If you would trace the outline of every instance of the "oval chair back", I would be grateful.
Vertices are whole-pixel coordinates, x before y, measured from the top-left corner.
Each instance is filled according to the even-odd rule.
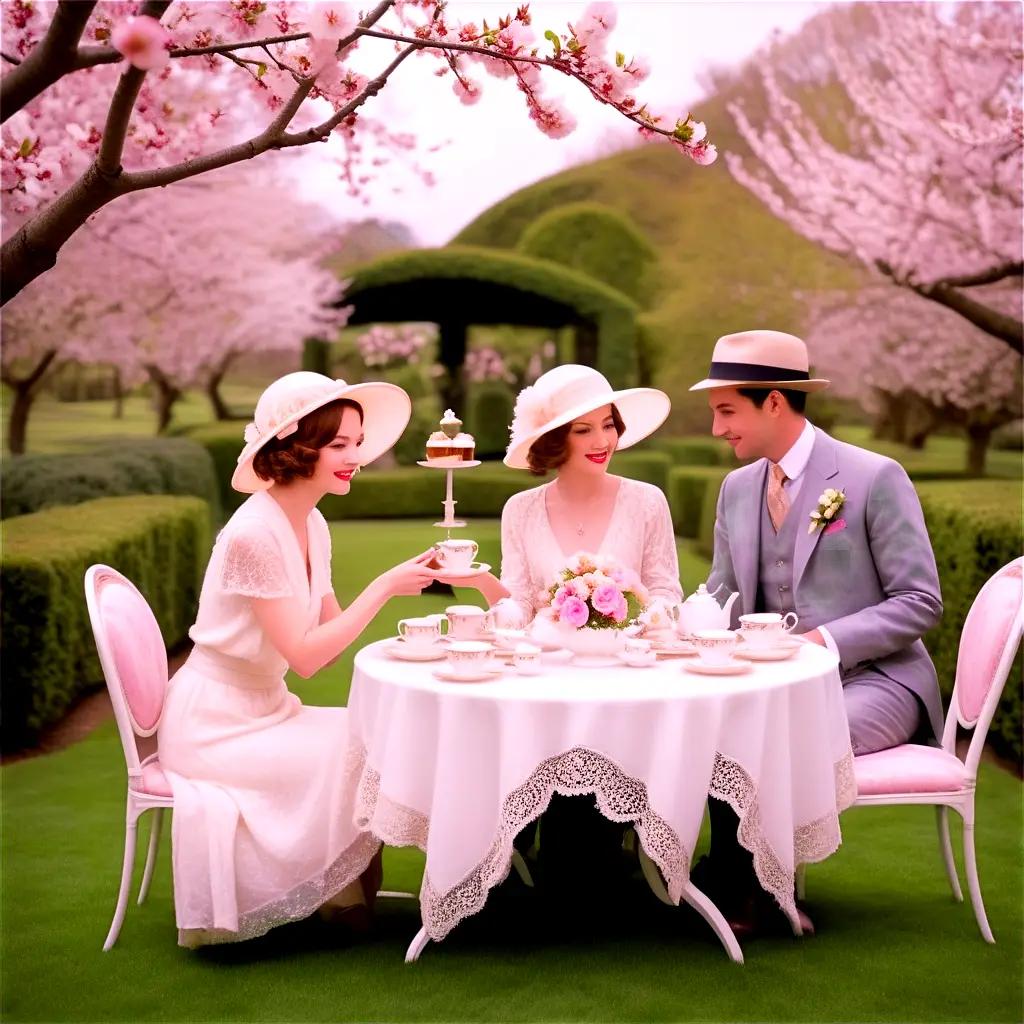
[[[139,743],[155,735],[160,721],[168,682],[168,662],[162,634],[148,603],[131,581],[109,566],[98,564],[90,567],[85,578],[86,600],[95,641],[118,727],[129,774],[133,778],[141,775],[144,756],[155,743]]]
[[[955,754],[957,725],[974,731],[964,763],[971,777],[975,777],[987,733],[1015,658],[1024,628],[1024,556],[1004,565],[982,587],[968,612],[961,634],[954,687],[943,735],[942,748]]]

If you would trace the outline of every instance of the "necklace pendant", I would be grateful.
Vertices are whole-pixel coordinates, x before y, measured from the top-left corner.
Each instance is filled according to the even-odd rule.
[[[581,522],[577,527],[576,532],[578,536],[582,536],[584,533],[584,528]]]

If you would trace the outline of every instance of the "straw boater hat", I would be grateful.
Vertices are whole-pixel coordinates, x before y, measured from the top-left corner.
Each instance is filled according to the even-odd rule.
[[[273,437],[282,439],[297,431],[300,419],[328,403],[344,398],[358,402],[364,411],[363,433],[364,441],[357,451],[360,465],[372,462],[395,444],[407,425],[411,414],[411,402],[405,391],[394,385],[382,382],[351,384],[310,371],[300,371],[285,375],[267,387],[257,402],[253,422],[247,425],[244,432],[245,446],[238,459],[231,483],[233,488],[243,493],[252,493],[269,488],[273,482],[259,478],[253,468],[253,458]]]
[[[808,354],[805,343],[797,337],[786,333],[768,330],[754,330],[726,335],[718,339],[714,349],[709,376],[689,389],[695,391],[724,387],[765,387],[814,392],[830,386],[829,379],[810,379]]]
[[[513,468],[529,469],[527,455],[532,445],[546,433],[613,402],[621,415],[626,427],[617,444],[617,450],[627,448],[651,434],[664,422],[671,408],[670,400],[664,392],[650,388],[636,388],[614,391],[607,379],[596,370],[582,365],[566,364],[555,368],[542,375],[532,386],[523,389],[517,398],[511,432],[511,438],[504,463]]]

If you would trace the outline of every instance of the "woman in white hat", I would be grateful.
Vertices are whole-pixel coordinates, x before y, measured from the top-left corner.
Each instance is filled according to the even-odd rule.
[[[512,496],[504,506],[501,524],[502,565],[500,583],[489,575],[474,581],[494,609],[499,625],[517,628],[526,627],[546,601],[547,587],[573,554],[582,551],[613,557],[622,567],[635,571],[652,598],[673,606],[682,599],[674,532],[666,496],[656,486],[609,473],[615,453],[648,437],[664,422],[671,408],[669,396],[651,387],[614,390],[604,376],[591,367],[569,364],[552,369],[518,395],[505,464],[541,476],[553,470],[553,481]],[[624,826],[604,820],[594,811],[592,797],[556,797],[542,824],[542,862],[552,874],[573,877],[586,864],[598,880],[614,875]],[[521,849],[533,840],[529,829],[516,840]]]
[[[346,384],[312,372],[288,374],[268,387],[259,400],[231,485],[250,495],[219,533],[204,578],[196,622],[189,633],[196,646],[171,682],[159,730],[159,756],[174,789],[173,860],[175,907],[181,945],[248,939],[322,908],[330,916],[364,919],[379,884],[379,843],[352,825],[352,796],[341,764],[347,747],[347,710],[339,707],[306,707],[287,688],[283,677],[289,668],[307,678],[337,657],[362,631],[391,596],[419,593],[436,575],[425,567],[431,551],[393,567],[373,581],[343,610],[331,586],[330,530],[316,505],[325,494],[346,495],[359,468],[391,448],[407,425],[412,404],[403,390],[387,383]]]

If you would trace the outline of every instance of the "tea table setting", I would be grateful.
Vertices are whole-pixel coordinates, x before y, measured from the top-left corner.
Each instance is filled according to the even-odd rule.
[[[355,823],[389,846],[417,846],[427,855],[420,896],[422,924],[405,957],[414,961],[429,941],[441,941],[461,921],[484,908],[489,891],[516,868],[527,885],[531,880],[512,843],[517,833],[545,810],[553,794],[592,794],[604,817],[633,824],[641,845],[641,867],[656,896],[673,905],[686,901],[710,924],[731,958],[742,963],[743,951],[718,908],[689,880],[691,862],[709,795],[729,802],[739,817],[738,841],[753,854],[756,877],[801,934],[794,889],[797,867],[826,858],[840,846],[839,814],[855,799],[850,742],[836,655],[791,635],[796,616],[742,615],[738,632],[728,629],[730,602],[723,606],[702,588],[674,610],[629,604],[629,628],[574,628],[579,592],[555,582],[551,613],[539,615],[529,631],[497,628],[492,612],[472,605],[451,605],[444,614],[405,619],[396,626],[396,637],[368,645],[356,654],[348,707],[350,726],[347,768],[356,792]],[[592,622],[603,608],[610,620],[626,612],[632,595],[620,581],[620,607],[603,591],[590,597]],[[471,564],[476,550],[464,549],[454,560]]]

